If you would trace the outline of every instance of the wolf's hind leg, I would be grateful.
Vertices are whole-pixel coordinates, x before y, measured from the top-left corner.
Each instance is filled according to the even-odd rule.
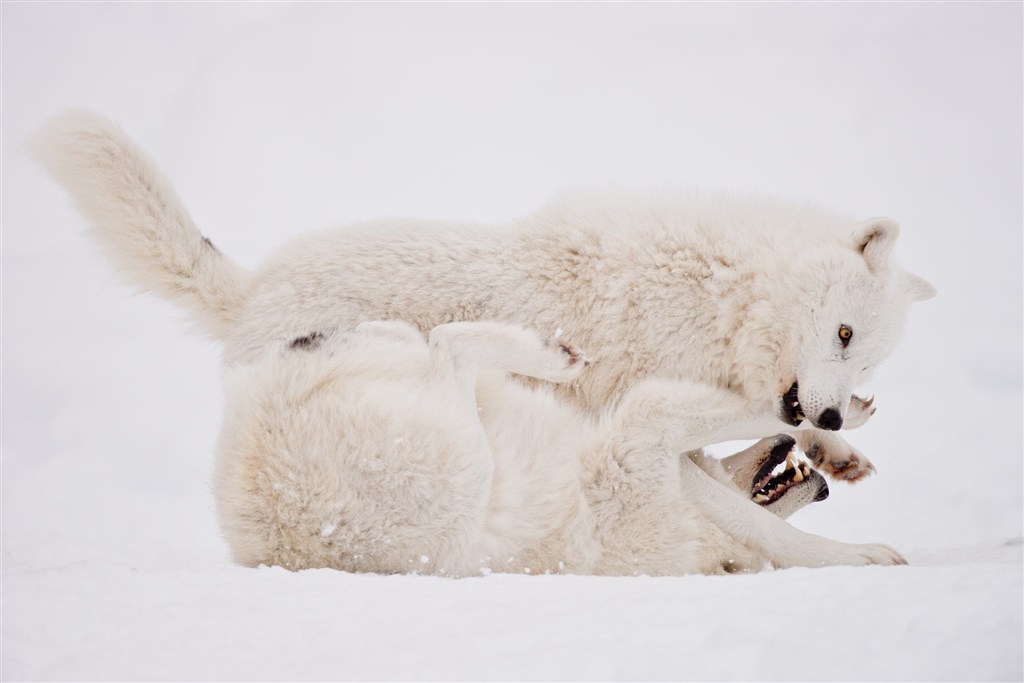
[[[457,322],[434,327],[429,336],[429,348],[435,371],[451,374],[463,382],[474,382],[478,371],[486,369],[506,371],[555,382],[566,382],[576,378],[588,363],[578,348],[563,340],[542,340],[535,331],[517,326],[490,322]]]

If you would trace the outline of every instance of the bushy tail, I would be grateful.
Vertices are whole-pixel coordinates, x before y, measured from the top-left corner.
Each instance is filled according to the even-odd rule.
[[[90,224],[90,232],[130,284],[158,294],[188,309],[205,332],[223,340],[234,326],[253,275],[223,255],[198,231],[169,182],[164,178],[150,157],[109,120],[89,112],[73,111],[54,118],[28,141],[29,149],[45,168],[64,186]]]

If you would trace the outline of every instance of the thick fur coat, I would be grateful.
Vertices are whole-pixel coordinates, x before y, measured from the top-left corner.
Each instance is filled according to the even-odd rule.
[[[434,328],[426,344],[416,329],[403,323],[381,322],[359,325],[354,333],[330,333],[229,370],[227,413],[218,452],[215,481],[222,527],[237,560],[244,565],[275,564],[290,568],[333,567],[343,570],[464,576],[492,572],[667,575],[755,571],[766,565],[780,567],[903,562],[896,550],[878,544],[850,545],[800,532],[781,518],[828,493],[823,479],[804,464],[782,464],[795,442],[785,435],[765,440],[721,462],[690,448],[713,435],[745,435],[761,427],[736,422],[743,403],[723,392],[696,401],[716,400],[716,414],[691,410],[696,396],[674,384],[643,383],[626,392],[621,406],[598,420],[558,397],[547,387],[526,387],[505,377],[507,371],[555,382],[569,382],[589,372],[579,350],[564,341],[545,342],[533,331],[489,322],[453,323]]]
[[[458,320],[525,324],[550,335],[560,328],[589,353],[588,371],[554,389],[557,396],[588,417],[604,420],[623,411],[676,411],[673,446],[687,451],[730,438],[762,438],[790,430],[825,473],[855,481],[872,470],[871,464],[833,432],[862,423],[865,403],[852,392],[893,348],[910,304],[933,296],[931,285],[899,267],[891,256],[899,228],[890,218],[852,221],[817,208],[769,199],[670,193],[646,196],[580,195],[561,197],[536,213],[503,225],[486,226],[402,220],[363,223],[297,238],[254,271],[238,266],[195,227],[173,189],[146,154],[109,121],[90,113],[74,112],[52,120],[31,142],[39,159],[67,189],[91,225],[93,235],[129,282],[181,304],[206,332],[223,343],[226,366],[246,372],[271,358],[372,320],[404,320],[423,333]],[[650,429],[668,429],[667,421],[652,420]],[[297,430],[295,438],[311,438],[318,432]],[[642,437],[662,444],[655,431]]]

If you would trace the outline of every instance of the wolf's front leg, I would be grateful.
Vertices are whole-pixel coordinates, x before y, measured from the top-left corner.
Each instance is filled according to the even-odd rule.
[[[689,459],[683,457],[681,482],[684,496],[698,505],[703,515],[719,528],[745,547],[758,551],[777,568],[799,566],[812,567],[833,565],[906,564],[906,560],[894,548],[881,544],[849,544],[804,532],[792,526],[779,517],[740,496],[709,476]]]
[[[642,384],[629,393],[609,423],[608,442],[622,469],[642,479],[648,467],[653,474],[663,468],[665,454],[693,450],[720,441],[766,437],[791,428],[770,410],[753,404],[737,394],[697,383],[649,381]],[[682,497],[694,503],[713,524],[745,547],[761,552],[775,567],[876,564],[901,564],[906,562],[895,550],[880,544],[851,545],[802,532],[710,476],[689,458],[679,458],[679,476],[670,483],[662,476],[659,486],[682,486]]]
[[[638,385],[627,393],[622,402],[601,424],[601,436],[593,480],[613,482],[607,487],[614,492],[614,497],[624,509],[631,506],[639,509],[648,505],[652,494],[666,501],[678,500],[679,456],[717,442],[775,435],[791,426],[753,405],[739,394],[692,382],[649,380]],[[740,499],[736,491],[731,494]]]
[[[611,417],[613,428],[627,438],[647,439],[655,438],[676,452],[689,451],[724,441],[744,439],[759,439],[792,430],[792,426],[785,422],[767,405],[756,404],[737,393],[694,382],[680,381],[646,380],[629,391]]]

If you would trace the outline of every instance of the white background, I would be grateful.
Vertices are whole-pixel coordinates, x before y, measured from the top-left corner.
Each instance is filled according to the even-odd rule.
[[[1022,5],[979,3],[680,4],[2,4],[2,385],[3,679],[24,678],[576,678],[658,679],[715,678],[1021,678],[1022,385]],[[576,187],[693,187],[774,194],[819,203],[857,218],[888,214],[902,223],[897,257],[936,286],[940,296],[913,308],[902,343],[863,392],[877,394],[878,415],[848,438],[875,462],[879,474],[858,486],[833,485],[830,499],[795,516],[797,527],[844,540],[888,542],[906,552],[911,568],[794,570],[750,577],[655,579],[495,576],[467,581],[236,569],[218,535],[208,481],[221,408],[217,347],[191,334],[172,307],[120,285],[87,239],[66,198],[18,146],[47,117],[67,107],[90,107],[116,120],[159,160],[205,233],[239,262],[254,267],[280,243],[304,230],[386,215],[499,222],[534,210],[555,192]]]

